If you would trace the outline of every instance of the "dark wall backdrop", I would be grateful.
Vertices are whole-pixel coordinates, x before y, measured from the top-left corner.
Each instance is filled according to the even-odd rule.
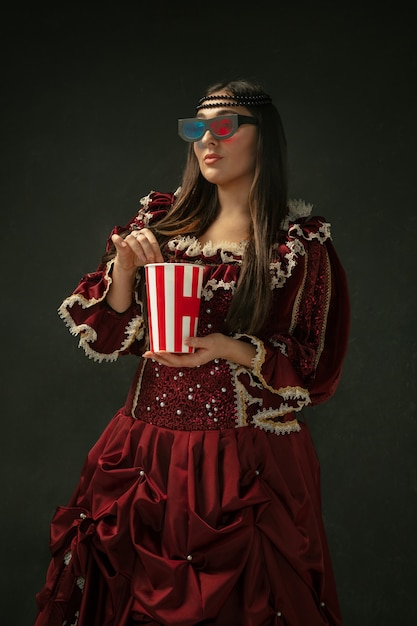
[[[349,278],[352,303],[351,339],[342,381],[332,401],[306,412],[321,461],[324,514],[346,626],[416,626],[416,494],[417,488],[415,247],[416,227],[416,54],[414,18],[401,3],[257,2],[246,8],[242,4],[192,3],[57,3],[47,8],[35,3],[2,10],[1,115],[2,384],[1,473],[1,624],[31,626],[36,612],[34,596],[42,585],[48,561],[49,523],[57,504],[65,504],[75,485],[86,453],[124,399],[136,362],[127,357],[114,364],[98,364],[86,358],[57,315],[57,307],[76,285],[81,275],[95,268],[111,227],[124,223],[137,211],[139,198],[152,190],[175,190],[180,178],[185,147],[176,134],[176,118],[192,115],[197,98],[208,83],[228,76],[249,76],[262,81],[280,109],[287,132],[291,169],[291,195],[308,201],[333,224],[333,238]]]

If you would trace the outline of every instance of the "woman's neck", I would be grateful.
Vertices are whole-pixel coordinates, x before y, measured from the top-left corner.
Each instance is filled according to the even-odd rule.
[[[244,188],[240,185],[239,187],[230,187],[226,188],[218,186],[219,216],[226,217],[232,217],[240,222],[241,221],[250,222],[249,195],[249,189]]]
[[[248,200],[248,194],[230,193],[219,189],[219,211],[215,220],[199,238],[201,245],[210,241],[214,244],[224,242],[233,242],[238,243],[249,239],[251,224],[251,219]]]

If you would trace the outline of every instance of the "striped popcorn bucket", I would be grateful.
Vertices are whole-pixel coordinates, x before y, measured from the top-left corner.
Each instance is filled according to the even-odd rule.
[[[161,350],[179,353],[191,353],[195,349],[184,344],[184,338],[195,336],[197,332],[203,274],[203,266],[184,263],[154,263],[145,266],[150,348],[151,352]]]

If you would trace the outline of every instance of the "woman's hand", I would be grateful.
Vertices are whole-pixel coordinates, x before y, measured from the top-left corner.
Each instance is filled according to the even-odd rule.
[[[137,268],[153,262],[163,262],[163,257],[158,243],[153,233],[149,229],[145,229],[132,231],[125,239],[115,234],[111,237],[117,251],[116,252],[112,273],[112,280],[107,297],[108,304],[116,311],[122,313],[128,309],[132,302],[133,292]]]
[[[115,263],[123,270],[128,271],[132,271],[149,263],[162,262],[164,261],[159,245],[155,236],[150,229],[144,228],[140,230],[134,230],[124,239],[115,233],[112,237],[112,241],[116,249],[116,254]]]
[[[148,351],[143,354],[143,358],[151,358],[164,365],[174,367],[198,367],[211,361],[217,358],[225,359],[249,368],[252,366],[252,361],[256,354],[256,350],[254,346],[250,344],[227,336],[220,333],[215,333],[202,337],[195,337],[184,340],[186,344],[195,348],[194,353],[179,354],[162,351],[154,352]]]

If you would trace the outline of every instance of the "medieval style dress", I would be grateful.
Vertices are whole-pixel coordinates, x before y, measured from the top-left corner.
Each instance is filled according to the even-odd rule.
[[[270,267],[273,302],[270,316],[259,336],[233,335],[256,346],[256,354],[250,368],[218,358],[197,368],[172,368],[141,358],[148,337],[139,284],[132,305],[124,314],[113,311],[105,301],[111,281],[113,261],[99,264],[97,271],[85,275],[72,295],[63,301],[59,312],[89,358],[114,361],[121,355],[135,355],[139,363],[125,405],[117,412],[87,456],[79,482],[67,506],[57,508],[51,524],[50,546],[52,555],[43,589],[37,594],[38,615],[34,626],[166,626],[340,626],[341,618],[321,510],[319,464],[308,429],[301,416],[302,408],[329,400],[338,385],[348,340],[349,302],[346,277],[332,244],[329,222],[311,215],[311,205],[292,200]],[[191,235],[171,239],[164,254],[167,262],[196,263],[205,267],[198,335],[220,332],[238,280],[246,243],[201,244]],[[126,227],[116,227],[113,232],[154,226],[174,202],[176,194],[152,192],[142,199],[139,211]]]

